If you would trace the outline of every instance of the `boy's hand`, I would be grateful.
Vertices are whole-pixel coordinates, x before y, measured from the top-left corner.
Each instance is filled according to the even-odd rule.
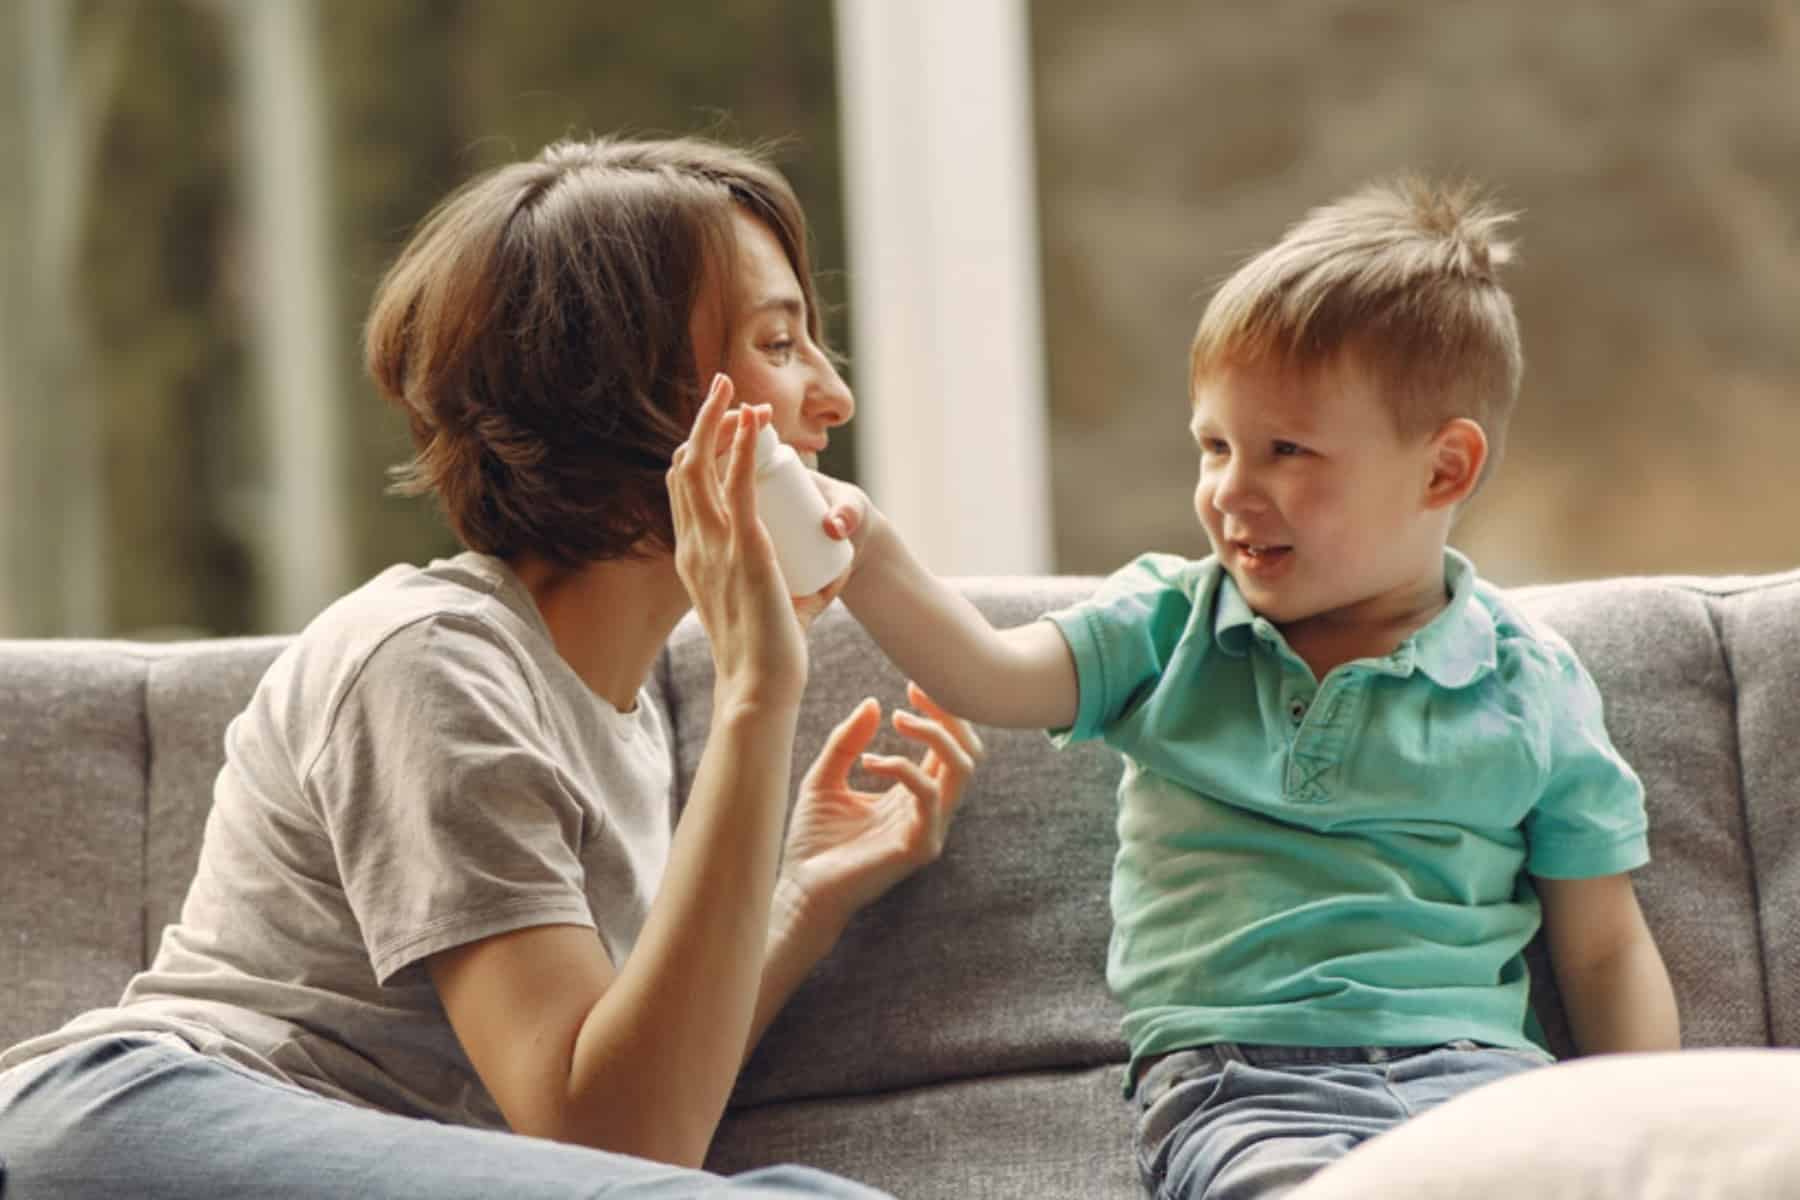
[[[826,921],[841,922],[941,852],[964,786],[985,749],[971,725],[938,707],[916,684],[908,684],[909,701],[926,715],[898,710],[892,719],[899,734],[926,747],[921,760],[863,754],[880,725],[880,706],[872,699],[863,701],[833,730],[819,756],[802,781],[789,828],[781,875],[802,906]],[[894,781],[884,792],[853,789],[848,774],[859,763],[865,772]]]
[[[815,471],[811,472],[812,478],[826,500],[825,532],[832,539],[850,541],[853,549],[853,558],[842,574],[818,592],[806,597],[795,597],[795,610],[805,628],[835,600],[848,584],[855,573],[862,548],[873,525],[871,518],[880,515],[860,488]]]
[[[860,554],[861,548],[880,516],[864,491],[856,486],[815,471],[812,476],[827,500],[828,511],[826,517],[826,532],[833,538],[850,541]],[[854,566],[846,574],[853,573]]]

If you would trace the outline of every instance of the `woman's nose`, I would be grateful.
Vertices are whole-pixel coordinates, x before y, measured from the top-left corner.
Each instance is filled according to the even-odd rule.
[[[805,397],[804,408],[807,416],[827,426],[837,426],[846,423],[854,415],[855,405],[853,395],[839,373],[828,359],[824,359],[815,373],[815,378]]]

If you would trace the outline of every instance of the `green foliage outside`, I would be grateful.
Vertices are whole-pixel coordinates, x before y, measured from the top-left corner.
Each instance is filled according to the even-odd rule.
[[[357,357],[360,325],[375,283],[413,226],[448,189],[484,168],[530,154],[555,137],[593,133],[704,134],[739,143],[782,141],[775,155],[808,206],[835,341],[847,342],[833,32],[830,1],[707,3],[685,0],[622,7],[577,0],[323,0],[316,13],[331,165],[330,197],[342,330],[341,392],[318,402],[344,405],[350,448],[340,476],[318,485],[348,489],[356,576],[449,550],[454,544],[428,505],[385,495],[385,468],[408,453],[403,421],[376,398]],[[103,135],[81,279],[99,361],[106,424],[111,610],[107,632],[246,632],[256,610],[252,516],[264,455],[253,388],[243,221],[237,43],[229,5],[143,0],[137,10]],[[830,468],[847,473],[848,438]]]

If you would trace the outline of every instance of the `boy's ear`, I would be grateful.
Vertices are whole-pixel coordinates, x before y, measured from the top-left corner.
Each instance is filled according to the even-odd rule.
[[[1440,508],[1459,504],[1473,493],[1480,478],[1488,453],[1487,439],[1480,425],[1471,419],[1458,417],[1449,420],[1432,436],[1429,447],[1431,473],[1425,498],[1427,507]]]

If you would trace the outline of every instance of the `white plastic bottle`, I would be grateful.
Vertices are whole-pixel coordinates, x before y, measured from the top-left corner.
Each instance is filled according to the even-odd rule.
[[[772,538],[779,566],[791,595],[803,597],[817,592],[842,574],[851,564],[855,552],[848,540],[834,539],[823,530],[828,505],[794,450],[779,440],[773,425],[763,425],[757,433],[755,457],[758,514]]]

